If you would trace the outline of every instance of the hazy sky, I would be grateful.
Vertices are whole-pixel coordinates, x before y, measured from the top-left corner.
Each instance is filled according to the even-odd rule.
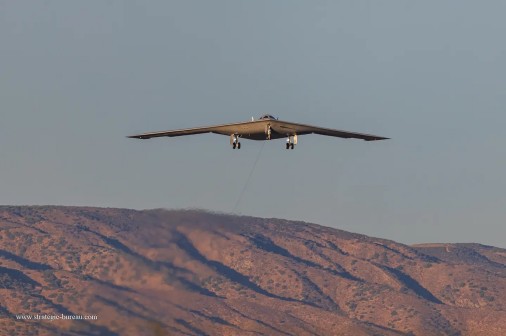
[[[407,243],[430,242],[475,242],[506,247],[506,42],[506,1],[356,1],[235,0],[223,1],[0,1],[0,204],[54,204],[136,208],[201,208],[232,213],[260,149],[259,161],[236,212],[247,215],[303,220]],[[241,150],[231,150],[228,137],[211,134],[141,141],[124,138],[134,133],[248,120],[268,112],[281,119],[391,137],[385,142],[368,142],[312,135],[300,137],[296,150],[286,152],[283,139],[265,143],[243,140]]]

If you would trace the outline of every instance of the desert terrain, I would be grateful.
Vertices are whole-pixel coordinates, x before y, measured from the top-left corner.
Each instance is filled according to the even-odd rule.
[[[506,335],[506,249],[476,244],[426,244],[411,246],[303,222],[218,214],[194,210],[136,210],[80,207],[20,207],[2,206],[0,210],[0,334],[5,335],[500,335]],[[94,320],[30,320],[18,318],[22,315],[96,315]]]

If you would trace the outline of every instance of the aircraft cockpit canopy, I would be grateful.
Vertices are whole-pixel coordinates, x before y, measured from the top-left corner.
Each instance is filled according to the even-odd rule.
[[[258,119],[261,120],[277,120],[276,118],[271,115],[270,115],[267,114],[262,116]]]

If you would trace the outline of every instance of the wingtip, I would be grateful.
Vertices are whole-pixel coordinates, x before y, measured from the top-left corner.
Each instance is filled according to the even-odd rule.
[[[363,140],[368,141],[376,141],[385,140],[389,140],[392,138],[382,137],[373,137],[375,138],[365,139]]]

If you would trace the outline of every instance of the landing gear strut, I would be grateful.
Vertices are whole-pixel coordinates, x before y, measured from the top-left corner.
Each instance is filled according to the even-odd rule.
[[[241,147],[241,143],[239,141],[239,135],[235,134],[232,134],[230,137],[230,142],[232,146],[233,149],[240,149]]]
[[[287,149],[292,149],[292,151],[297,143],[297,135],[289,135],[287,139],[286,148]]]

